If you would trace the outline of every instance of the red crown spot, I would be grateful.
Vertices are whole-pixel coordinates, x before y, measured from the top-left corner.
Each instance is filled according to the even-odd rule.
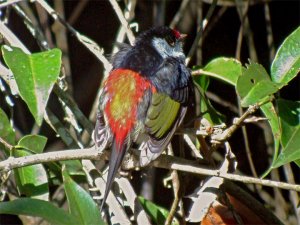
[[[178,39],[182,36],[181,35],[180,32],[175,29],[171,30],[173,31],[173,33],[177,40]]]

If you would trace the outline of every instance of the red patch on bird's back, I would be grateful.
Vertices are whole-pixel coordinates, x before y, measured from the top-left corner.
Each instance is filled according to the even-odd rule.
[[[128,135],[136,124],[137,120],[137,112],[139,103],[143,100],[144,93],[147,89],[151,88],[152,92],[155,92],[155,88],[151,84],[150,82],[137,73],[131,70],[125,69],[118,69],[111,71],[108,77],[104,83],[104,86],[108,100],[105,106],[104,111],[108,120],[108,124],[115,138],[118,150]]]
[[[173,31],[173,33],[177,40],[178,39],[182,36],[181,35],[180,32],[175,29],[171,30]]]

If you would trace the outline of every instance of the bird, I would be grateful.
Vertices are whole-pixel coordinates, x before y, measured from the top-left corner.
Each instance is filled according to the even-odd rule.
[[[177,30],[164,26],[159,27],[154,27],[141,33],[136,39],[134,45],[122,44],[118,52],[111,58],[112,69],[102,83],[100,94],[99,103],[94,134],[94,139],[97,148],[103,149],[108,146],[112,147],[109,162],[109,166],[106,185],[101,207],[102,210],[112,186],[115,177],[126,153],[132,145],[140,139],[144,140],[141,148],[140,164],[143,166],[156,159],[168,145],[173,135],[185,116],[193,91],[193,85],[190,70],[186,67],[185,62],[186,57],[183,51],[183,41],[186,35],[182,34]]]

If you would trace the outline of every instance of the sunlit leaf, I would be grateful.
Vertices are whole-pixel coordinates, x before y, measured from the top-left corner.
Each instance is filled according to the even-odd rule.
[[[295,77],[299,73],[300,69],[300,27],[298,27],[295,31],[290,34],[284,41],[278,50],[271,66],[271,76],[273,81],[279,83],[286,84]]]
[[[15,79],[18,86],[19,91],[22,98],[26,103],[35,119],[38,124],[41,125],[43,118],[45,108],[54,84],[57,79],[59,75],[61,63],[61,51],[58,49],[54,49],[44,52],[37,53],[29,55],[25,53],[19,48],[7,46],[2,46],[2,51],[3,57],[6,63],[13,73]]]
[[[46,201],[36,199],[26,198],[22,198],[9,202],[0,202],[0,214],[24,215],[29,216],[40,217],[46,220],[52,224],[59,225],[64,225],[71,224],[69,225],[78,224],[78,221],[70,214],[61,209]]]
[[[236,88],[237,92],[242,99],[247,95],[254,86],[260,82],[264,80],[270,80],[270,78],[263,66],[257,63],[250,63],[245,70],[244,68],[242,74],[239,78],[238,77]]]
[[[265,98],[270,96],[278,91],[280,87],[281,86],[269,80],[263,80],[259,82],[254,86],[251,89],[243,99],[242,98],[241,105],[243,107],[247,107],[256,103]]]
[[[222,57],[211,60],[203,69],[203,74],[207,76],[213,77],[221,80],[234,86],[235,86],[238,78],[241,75],[242,71],[242,67],[241,63],[237,60],[233,58],[229,58]]]
[[[26,135],[20,139],[16,148],[20,148],[25,149],[31,151],[35,153],[42,153],[45,147],[47,140],[47,138],[43,136],[39,135]]]

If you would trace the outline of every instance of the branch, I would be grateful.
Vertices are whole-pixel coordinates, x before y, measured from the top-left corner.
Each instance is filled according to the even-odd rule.
[[[79,159],[104,160],[108,153],[107,151],[103,151],[103,152],[96,151],[94,147],[90,147],[92,148],[84,149],[80,149],[66,150],[36,154],[17,158],[11,157],[5,160],[0,162],[0,172],[6,172],[16,168],[18,168],[35,164],[42,163],[58,161],[72,160]]]
[[[116,0],[109,0],[119,19],[121,23],[125,29],[127,36],[131,45],[133,45],[135,40],[135,39],[134,35],[132,31],[129,27],[129,25],[123,14],[123,13]]]
[[[111,71],[112,67],[110,63],[105,57],[103,48],[100,48],[98,44],[91,39],[81,34],[76,30],[69,24],[44,0],[35,0],[41,5],[39,6],[43,7],[54,20],[57,20],[65,26],[71,33],[75,35],[79,42],[80,42],[94,54],[103,64],[106,71]]]
[[[158,159],[152,162],[151,165],[160,168],[175,170],[196,174],[204,175],[209,176],[214,176],[245,183],[257,184],[266,186],[275,187],[288,190],[292,190],[300,192],[300,185],[289,184],[284,182],[279,182],[270,180],[255,178],[228,173],[225,173],[219,170],[215,170],[207,169],[200,167],[198,163],[194,161],[184,159],[177,157],[165,155],[161,155]],[[50,152],[38,154],[16,158],[11,157],[4,161],[0,162],[0,172],[6,172],[12,169],[26,166],[41,163],[56,161],[72,160],[77,159],[81,159],[102,160],[109,155],[109,151],[105,151],[99,152],[93,147],[86,149],[64,150],[62,151]],[[125,169],[131,169],[139,167],[139,163],[137,159],[136,155],[140,155],[139,154],[138,150],[133,150],[134,156],[130,155],[129,159],[124,162],[122,168]]]
[[[230,138],[234,132],[239,128],[250,115],[257,111],[260,107],[261,106],[270,101],[270,99],[267,99],[269,100],[250,106],[249,107],[245,113],[240,117],[234,120],[233,124],[223,132],[221,134],[213,135],[212,136],[212,140],[218,142],[225,142],[223,141],[228,140],[229,136]]]

